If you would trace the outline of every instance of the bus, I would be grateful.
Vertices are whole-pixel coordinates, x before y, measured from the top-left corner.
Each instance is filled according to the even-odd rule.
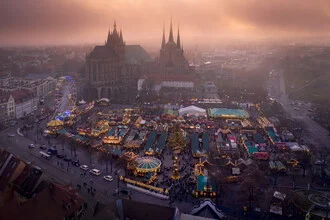
[[[42,151],[40,151],[40,155],[44,158],[48,160],[52,159],[51,158],[51,155],[48,154]]]

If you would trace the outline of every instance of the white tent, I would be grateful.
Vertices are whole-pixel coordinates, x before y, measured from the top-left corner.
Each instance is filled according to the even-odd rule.
[[[79,100],[79,104],[84,105],[82,104],[86,104],[86,101],[82,99],[80,102]]]
[[[206,110],[195,106],[187,106],[189,107],[181,108],[179,110],[179,115],[185,115],[187,114],[191,115],[202,116],[206,115]]]

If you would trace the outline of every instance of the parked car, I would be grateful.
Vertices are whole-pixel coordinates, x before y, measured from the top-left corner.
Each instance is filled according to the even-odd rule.
[[[57,154],[56,157],[61,159],[65,157],[64,156],[60,154]]]
[[[313,163],[316,165],[322,165],[326,164],[326,161],[322,160],[317,160]]]
[[[70,158],[66,158],[66,156],[63,160],[67,162],[69,162],[73,160]]]
[[[113,181],[113,177],[109,175],[105,176],[102,178],[107,181],[112,182]]]
[[[7,137],[15,137],[15,134],[11,133],[6,134],[9,136]]]
[[[33,144],[31,144],[27,147],[30,149],[36,148],[35,147],[35,145]]]
[[[53,155],[57,155],[57,150],[53,147],[49,149],[48,149],[47,153]]]
[[[76,166],[77,167],[81,166],[80,165],[79,160],[74,160],[76,161],[72,161],[72,165]]]
[[[100,170],[96,169],[91,169],[89,172],[94,175],[99,176],[101,174]]]
[[[41,150],[46,150],[47,149],[44,144],[39,147]]]
[[[85,171],[89,170],[88,169],[88,166],[86,165],[81,165],[80,168],[81,169]]]

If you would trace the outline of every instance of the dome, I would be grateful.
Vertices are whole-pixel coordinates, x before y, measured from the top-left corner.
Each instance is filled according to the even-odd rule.
[[[136,159],[137,163],[136,169],[140,172],[153,172],[157,171],[160,167],[161,165],[161,161],[158,159],[154,157],[142,157],[140,158]]]

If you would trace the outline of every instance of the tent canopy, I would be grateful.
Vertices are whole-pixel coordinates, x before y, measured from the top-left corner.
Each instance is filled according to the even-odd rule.
[[[197,115],[204,115],[206,114],[206,110],[192,105],[193,106],[190,106],[179,109],[179,114],[182,115],[188,114]]]
[[[54,120],[50,121],[48,124],[47,122],[47,127],[54,127],[63,126],[64,123],[62,121],[58,120]]]
[[[102,98],[97,101],[109,102],[111,101],[107,98]]]

